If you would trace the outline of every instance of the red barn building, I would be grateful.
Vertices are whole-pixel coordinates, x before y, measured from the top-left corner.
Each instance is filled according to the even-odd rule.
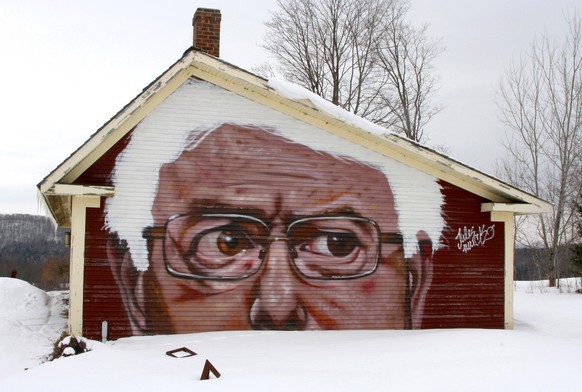
[[[70,333],[99,339],[103,321],[107,321],[109,338],[146,334],[252,329],[312,330],[317,329],[512,328],[512,299],[514,215],[542,213],[550,207],[546,202],[423,146],[399,136],[333,106],[295,86],[274,80],[268,81],[219,59],[220,11],[199,8],[194,17],[194,46],[85,142],[37,186],[58,225],[71,228]]]

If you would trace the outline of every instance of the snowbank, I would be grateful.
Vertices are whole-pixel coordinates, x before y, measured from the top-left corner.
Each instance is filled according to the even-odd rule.
[[[92,341],[92,352],[50,362],[26,371],[0,373],[0,382],[3,390],[82,391],[156,391],[174,389],[209,391],[285,391],[289,390],[314,391],[538,391],[556,390],[579,391],[579,370],[582,366],[582,295],[574,294],[574,289],[566,289],[561,293],[554,289],[539,289],[528,283],[517,283],[516,287],[515,306],[516,329],[512,331],[496,330],[347,331],[298,332],[246,331],[127,338],[105,344]],[[206,360],[210,361],[222,375],[219,379],[199,381]],[[191,357],[175,358],[168,356],[166,351],[185,346],[199,354]],[[18,354],[17,349],[7,352],[2,339],[2,365]],[[27,335],[32,340],[32,331],[22,326],[3,333]],[[0,291],[7,289],[4,281],[0,281]],[[31,293],[18,291],[25,298]]]

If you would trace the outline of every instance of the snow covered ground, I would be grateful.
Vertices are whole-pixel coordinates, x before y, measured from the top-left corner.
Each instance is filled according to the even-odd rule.
[[[228,391],[488,391],[581,391],[580,370],[582,366],[582,295],[573,293],[578,283],[571,279],[560,291],[546,288],[539,282],[517,282],[514,313],[515,327],[514,331],[504,330],[341,331],[309,332],[270,332],[248,331],[129,338],[107,343],[91,342],[92,352],[41,364],[41,357],[51,352],[52,344],[64,327],[62,292],[45,293],[17,279],[0,278],[0,391],[164,391],[171,390]],[[222,374],[221,378],[199,381],[206,359]],[[167,351],[184,346],[196,352],[196,356],[176,358],[165,355]]]

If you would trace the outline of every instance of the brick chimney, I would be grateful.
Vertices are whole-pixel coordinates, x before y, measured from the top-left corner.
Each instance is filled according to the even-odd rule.
[[[193,46],[206,53],[219,58],[220,46],[220,29],[221,15],[220,10],[203,8],[198,8],[195,13],[192,20],[193,28]]]

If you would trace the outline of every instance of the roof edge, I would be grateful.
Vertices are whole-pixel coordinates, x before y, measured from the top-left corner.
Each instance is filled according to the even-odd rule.
[[[190,47],[183,55],[94,133],[76,150],[41,181],[37,186],[48,204],[48,195],[58,193],[60,198],[49,197],[53,200],[62,200],[68,188],[54,189],[57,184],[69,184],[82,172],[83,168],[92,163],[107,146],[111,146],[128,132],[162,100],[189,77],[197,77],[290,115],[342,137],[346,138],[389,157],[481,196],[492,202],[490,208],[521,214],[533,214],[551,211],[551,205],[537,197],[427,147],[386,130],[386,134],[379,134],[377,130],[373,132],[360,125],[349,122],[317,106],[312,100],[289,97],[269,86],[267,80],[229,63]]]

